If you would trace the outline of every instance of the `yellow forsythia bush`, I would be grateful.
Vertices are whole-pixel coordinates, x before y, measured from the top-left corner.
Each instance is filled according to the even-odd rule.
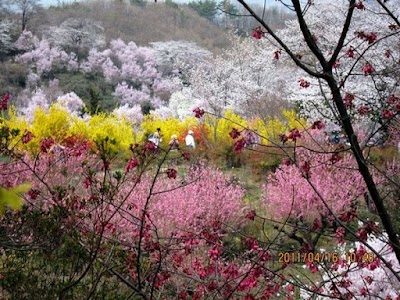
[[[299,117],[294,110],[283,110],[282,113],[283,118],[276,117],[265,122],[261,118],[256,118],[250,121],[249,122],[249,129],[256,130],[261,137],[261,143],[266,145],[272,142],[279,142],[279,135],[287,133],[290,129],[297,129],[302,130],[306,125],[306,120]]]
[[[208,134],[207,139],[212,143],[216,143],[219,145],[223,145],[232,144],[232,140],[229,134],[232,130],[233,126],[238,129],[241,130],[247,126],[247,121],[235,113],[231,110],[227,110],[224,114],[222,119],[214,116],[206,115],[204,119],[206,127],[208,130]]]
[[[26,145],[19,143],[18,148],[35,153],[39,148],[39,144],[42,139],[50,137],[54,139],[56,143],[62,143],[65,138],[72,136],[80,136],[99,145],[105,146],[110,153],[130,155],[129,145],[142,142],[148,139],[149,134],[156,132],[159,127],[163,138],[161,146],[166,148],[172,135],[176,134],[182,144],[189,129],[193,130],[198,146],[206,145],[210,147],[225,148],[232,145],[232,140],[229,134],[233,127],[242,130],[247,127],[258,132],[261,137],[261,144],[268,144],[272,141],[279,142],[279,134],[285,133],[294,128],[302,130],[306,123],[305,119],[300,119],[294,110],[282,110],[282,118],[274,118],[265,122],[258,118],[248,121],[236,114],[231,110],[227,110],[222,118],[209,115],[205,115],[201,123],[194,117],[189,117],[181,121],[177,118],[164,119],[153,115],[146,115],[142,124],[131,124],[125,119],[121,119],[113,115],[97,114],[86,120],[71,115],[61,106],[55,104],[50,107],[48,112],[40,108],[36,110],[31,125],[22,117],[18,116],[13,109],[10,109],[8,118],[4,120],[7,126],[12,129],[20,129],[19,139],[24,134],[25,130],[31,131],[35,137]]]
[[[20,133],[16,140],[20,139],[26,130],[33,132],[34,138],[27,144],[18,143],[18,147],[22,150],[27,150],[33,153],[37,152],[39,148],[39,144],[42,139],[50,137],[54,139],[56,143],[62,144],[63,140],[68,137],[77,135],[99,144],[107,140],[107,150],[114,154],[119,153],[129,154],[129,146],[135,142],[135,136],[131,124],[125,120],[121,120],[116,117],[103,114],[94,115],[87,121],[71,115],[63,108],[56,104],[50,107],[48,112],[40,108],[36,109],[31,125],[23,117],[19,116],[12,110],[10,109],[9,118],[5,120],[5,124],[12,129],[19,129]]]
[[[134,137],[134,133],[131,125],[126,119],[118,119],[117,117],[104,114],[98,114],[93,116],[87,121],[76,119],[71,126],[69,132],[70,135],[80,135],[97,144],[102,144],[106,146],[107,150],[114,154],[121,153],[128,155],[129,153],[129,146],[135,142]]]

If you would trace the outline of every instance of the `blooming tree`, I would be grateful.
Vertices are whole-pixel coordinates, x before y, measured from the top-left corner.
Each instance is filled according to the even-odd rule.
[[[85,72],[101,73],[107,81],[116,85],[114,96],[119,100],[122,105],[128,104],[129,106],[142,105],[146,103],[150,103],[152,107],[157,108],[164,104],[175,87],[174,82],[167,78],[163,78],[162,74],[157,68],[157,63],[154,52],[151,48],[139,47],[133,42],[126,44],[121,40],[113,40],[110,48],[102,51],[92,49],[89,53],[88,59],[81,63],[81,69]]]
[[[63,107],[72,115],[77,115],[81,113],[84,107],[84,103],[83,102],[74,92],[70,92],[57,98],[56,103],[60,104]]]
[[[76,70],[77,65],[76,62],[76,57],[74,53],[68,54],[56,46],[52,47],[49,42],[45,40],[41,40],[38,44],[35,43],[35,39],[31,38],[32,42],[34,46],[33,50],[26,52],[18,56],[16,60],[21,63],[25,63],[29,65],[34,72],[40,76],[46,75],[55,67],[68,69],[69,70]],[[17,45],[23,48],[31,46],[27,40],[31,37],[26,33],[21,39],[17,41]]]
[[[274,58],[274,52],[276,49],[268,42],[256,43],[255,41],[248,39],[243,40],[238,37],[232,37],[233,46],[222,55],[202,64],[193,70],[190,82],[193,97],[197,100],[198,105],[205,108],[211,112],[221,115],[225,109],[230,109],[245,116],[254,117],[251,112],[255,111],[251,107],[255,100],[260,99],[267,101],[271,98],[276,97],[280,97],[285,89],[286,83],[296,73],[288,69],[286,65]],[[264,112],[258,112],[259,115]]]
[[[391,111],[396,111],[397,100],[392,97],[398,93],[397,67],[398,63],[397,46],[393,47],[396,43],[396,26],[393,19],[387,14],[383,8],[373,2],[365,3],[366,9],[361,9],[361,1],[360,9],[356,8],[352,15],[352,21],[346,29],[348,33],[342,40],[343,46],[336,54],[336,58],[333,63],[332,74],[341,87],[341,94],[348,113],[355,123],[366,119],[373,123],[387,124],[391,117]],[[312,121],[323,119],[327,122],[336,122],[340,118],[337,110],[333,104],[328,84],[323,79],[315,77],[304,71],[299,75],[298,82],[292,82],[288,98],[293,101],[300,101],[303,113]],[[339,40],[342,32],[343,17],[347,13],[346,1],[333,2],[325,1],[320,1],[309,7],[304,19],[322,55],[327,56],[331,55],[335,49],[332,40]],[[301,40],[300,30],[296,20],[286,22],[289,27],[277,33],[282,37],[282,41],[314,71],[319,72],[321,68],[318,61],[308,48],[307,43]],[[398,7],[389,2],[388,7],[394,15],[398,14]],[[370,18],[374,18],[374,23],[369,22]]]
[[[50,42],[51,44],[59,47],[69,52],[78,50],[82,48],[83,49],[99,48],[105,46],[104,28],[97,22],[86,19],[79,19],[69,18],[58,26],[51,26],[45,29],[43,33],[43,38]]]
[[[177,76],[185,82],[187,82],[190,71],[197,66],[211,57],[211,53],[192,42],[182,41],[170,41],[168,42],[155,42],[151,43],[152,49],[154,49],[156,58],[159,66],[159,70],[165,75],[170,76]]]
[[[355,167],[355,162],[351,155],[347,154],[342,158],[338,154],[332,153],[317,155],[310,150],[296,149],[296,155],[297,165],[288,163],[282,165],[272,174],[268,176],[267,183],[263,186],[264,194],[263,198],[270,214],[275,218],[282,220],[289,218],[297,219],[301,218],[310,222],[316,219],[320,220],[332,214],[339,215],[351,207],[355,207],[357,202],[366,193],[366,188],[361,176]],[[337,185],[349,187],[345,189],[337,189]]]
[[[39,43],[39,39],[34,35],[30,31],[24,30],[18,38],[14,45],[19,50],[24,51],[28,51],[32,50],[37,47],[38,47]]]
[[[11,35],[13,26],[12,22],[6,19],[2,19],[0,22],[0,57],[4,57],[6,55],[13,49],[13,45]]]

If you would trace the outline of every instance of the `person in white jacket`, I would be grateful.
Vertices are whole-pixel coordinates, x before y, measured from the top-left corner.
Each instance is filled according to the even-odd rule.
[[[187,136],[185,138],[185,142],[187,147],[193,149],[195,149],[195,141],[193,135],[193,131],[191,130],[189,130]]]

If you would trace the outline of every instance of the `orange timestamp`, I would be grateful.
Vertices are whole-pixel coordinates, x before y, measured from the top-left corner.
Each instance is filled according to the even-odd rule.
[[[334,263],[338,262],[341,257],[345,262],[350,263],[355,263],[359,261],[370,263],[374,261],[376,257],[374,253],[364,253],[361,258],[357,257],[357,254],[353,252],[346,252],[343,258],[338,252],[322,252],[278,252],[278,262],[283,263],[305,263],[309,262],[316,263]]]

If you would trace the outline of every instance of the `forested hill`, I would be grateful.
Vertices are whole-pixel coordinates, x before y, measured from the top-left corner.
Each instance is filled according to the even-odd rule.
[[[50,26],[58,26],[67,19],[76,18],[97,21],[104,28],[107,41],[120,38],[127,42],[132,41],[141,46],[145,46],[152,42],[176,40],[183,40],[195,42],[200,46],[216,53],[229,46],[228,32],[234,32],[246,36],[256,24],[253,19],[234,16],[243,14],[240,8],[233,5],[227,0],[219,2],[212,0],[200,1],[192,1],[187,4],[178,4],[171,0],[154,2],[144,2],[144,0],[132,0],[128,2],[103,0],[77,2],[38,10],[29,22],[27,28],[38,36]],[[287,11],[271,7],[266,10],[265,14],[273,28],[281,28],[290,15]],[[254,6],[255,11],[262,10],[262,7]],[[230,12],[226,14],[222,11]]]
[[[37,14],[29,25],[29,30],[40,36],[41,31],[44,27],[53,26],[57,26],[69,18],[75,18],[90,19],[98,22],[104,28],[107,42],[113,39],[120,38],[127,42],[134,41],[137,45],[144,46],[151,42],[175,40],[183,40],[196,42],[200,46],[208,49],[214,52],[218,52],[222,48],[226,48],[229,43],[225,29],[221,28],[198,15],[198,14],[186,5],[180,5],[173,3],[149,3],[145,6],[134,5],[113,1],[90,1],[56,7],[52,7]]]

